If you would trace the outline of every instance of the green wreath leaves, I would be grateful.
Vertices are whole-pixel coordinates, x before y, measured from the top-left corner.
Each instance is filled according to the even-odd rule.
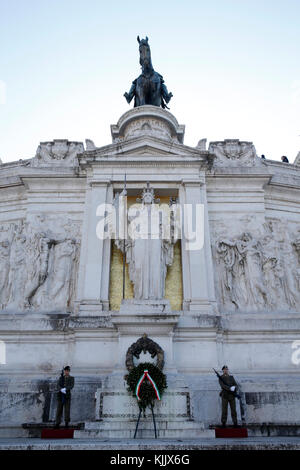
[[[166,376],[158,367],[151,363],[141,363],[137,366],[133,368],[127,376],[126,379],[128,387],[128,391],[132,393],[133,396],[137,398],[136,395],[136,388],[138,383],[140,379],[143,375],[145,370],[149,370],[148,371],[156,386],[159,392],[160,396],[162,396],[167,386]],[[145,410],[148,406],[152,407],[157,399],[155,391],[149,380],[145,379],[140,387],[140,399],[138,402],[139,407]]]

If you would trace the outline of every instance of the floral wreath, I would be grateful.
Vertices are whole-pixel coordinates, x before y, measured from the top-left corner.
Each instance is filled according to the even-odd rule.
[[[132,369],[126,377],[129,392],[131,392],[133,396],[137,398],[138,406],[145,411],[145,410],[149,405],[152,409],[156,400],[160,401],[164,392],[167,387],[166,375],[154,364],[145,362],[146,363],[141,363]]]

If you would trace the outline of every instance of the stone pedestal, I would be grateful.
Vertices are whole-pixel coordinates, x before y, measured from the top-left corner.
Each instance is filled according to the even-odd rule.
[[[121,438],[126,439],[134,437],[137,417],[134,419],[130,419],[119,421],[86,422],[84,430],[74,431],[74,439],[105,438]],[[214,437],[214,431],[204,427],[203,423],[197,423],[193,421],[175,421],[163,420],[165,421],[156,420],[157,438],[172,438],[176,439],[180,438],[185,439]],[[140,419],[139,427],[136,437],[138,439],[154,439],[154,427],[152,419],[150,415],[148,417]]]
[[[125,381],[122,388],[113,388],[97,389],[95,421],[85,422],[83,430],[75,431],[74,438],[133,438],[139,413],[139,408],[136,399],[126,389]],[[163,438],[184,438],[207,437],[214,437],[213,431],[204,427],[203,423],[194,421],[191,412],[189,388],[183,386],[182,387],[167,389],[164,394],[161,401],[156,401],[154,411],[158,437]],[[142,413],[136,438],[154,438],[154,427],[151,410],[147,408],[144,414]]]
[[[171,313],[170,301],[166,299],[152,300],[123,299],[121,305],[120,310],[120,314],[141,314],[146,313],[150,314],[163,313]]]

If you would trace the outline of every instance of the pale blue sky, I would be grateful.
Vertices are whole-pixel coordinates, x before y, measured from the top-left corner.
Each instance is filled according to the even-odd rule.
[[[186,128],[185,144],[195,146],[200,138],[206,138],[210,141],[231,138],[254,141],[258,153],[278,161],[284,153],[292,162],[300,148],[300,63],[299,58],[300,0],[267,0],[155,1],[45,0],[0,0],[0,158],[5,162],[33,156],[40,141],[62,138],[82,141],[86,138],[92,139],[98,147],[111,142],[110,127],[130,107],[122,96],[140,72],[137,37],[149,37],[154,68],[163,75],[168,88],[174,95],[170,103],[170,110]],[[4,97],[4,83],[7,91]]]

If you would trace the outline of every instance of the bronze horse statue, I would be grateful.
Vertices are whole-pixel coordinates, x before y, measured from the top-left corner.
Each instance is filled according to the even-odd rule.
[[[142,69],[142,73],[138,78],[133,81],[129,93],[124,93],[124,96],[129,104],[134,96],[134,107],[146,105],[151,105],[169,109],[166,105],[170,100],[173,95],[169,93],[165,84],[162,76],[154,70],[152,64],[150,47],[148,43],[148,38],[140,40],[139,36],[136,37],[139,44],[140,62]]]

